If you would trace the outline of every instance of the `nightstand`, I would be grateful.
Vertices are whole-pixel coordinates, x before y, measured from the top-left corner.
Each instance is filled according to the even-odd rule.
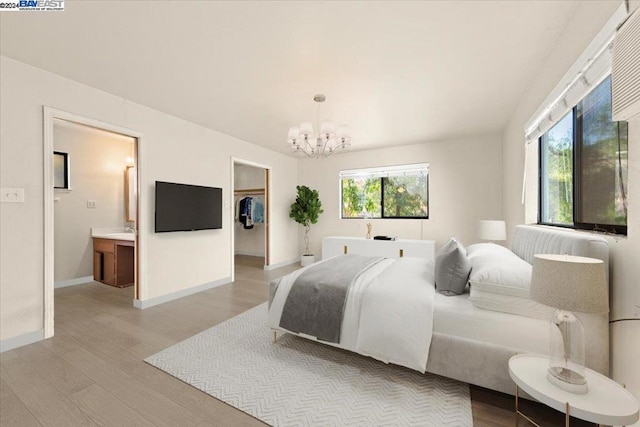
[[[576,394],[568,392],[554,385],[547,380],[548,356],[536,354],[519,354],[509,359],[509,373],[516,386],[516,426],[520,415],[535,425],[538,425],[518,409],[518,393],[521,389],[540,402],[565,414],[565,425],[569,426],[570,416],[594,423],[617,426],[631,424],[639,420],[639,407],[638,400],[627,390],[609,378],[590,369],[584,369],[589,391],[585,394]]]

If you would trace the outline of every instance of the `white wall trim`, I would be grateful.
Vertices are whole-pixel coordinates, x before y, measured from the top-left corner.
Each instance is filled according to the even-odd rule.
[[[93,276],[87,276],[83,277],[66,280],[58,281],[54,282],[54,288],[60,288],[78,285],[88,283],[90,283],[94,281]]]
[[[133,303],[136,308],[144,309],[168,302],[217,287],[223,285],[231,283],[231,277],[226,277],[221,279],[171,293],[146,300],[133,299]]]
[[[265,256],[264,252],[258,252],[244,251],[240,251],[236,250],[234,254],[235,255],[239,255],[257,257],[263,257]]]
[[[137,139],[136,163],[138,176],[138,220],[142,220],[137,225],[138,230],[143,229],[142,225],[147,217],[146,204],[139,202],[142,198],[141,190],[146,182],[142,173],[144,166],[143,133],[137,131],[47,106],[43,106],[44,130],[43,153],[44,187],[43,194],[44,216],[44,279],[44,338],[51,338],[54,334],[54,209],[53,172],[52,168],[54,143],[53,138],[54,119],[58,119],[76,123],[132,137]],[[134,297],[138,299],[143,298],[146,293],[146,246],[138,234],[136,245],[138,256],[137,287],[140,293]]]
[[[44,330],[39,330],[17,336],[15,337],[0,341],[0,353],[8,351],[13,349],[31,344],[40,341],[44,340]]]
[[[279,268],[297,263],[300,263],[300,258],[296,258],[291,260],[275,264],[267,265],[264,266],[264,270],[273,270]]]

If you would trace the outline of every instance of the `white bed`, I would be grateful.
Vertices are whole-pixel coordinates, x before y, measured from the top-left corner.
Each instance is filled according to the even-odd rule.
[[[423,285],[418,285],[409,278],[412,273],[402,274],[397,267],[383,282],[378,281],[373,285],[373,297],[362,296],[363,286],[355,286],[350,292],[343,322],[343,329],[340,344],[328,344],[373,357],[379,360],[445,376],[513,395],[514,387],[508,373],[508,361],[511,356],[525,352],[547,353],[549,344],[549,322],[545,320],[489,310],[474,306],[467,293],[459,296],[444,296]],[[590,234],[535,226],[517,226],[512,243],[513,252],[530,264],[535,253],[564,253],[603,259],[608,266],[608,247],[605,239]],[[608,371],[609,357],[608,315],[596,315],[578,314],[585,326],[587,366],[606,375]],[[287,294],[280,289],[289,285],[300,271],[278,283],[272,283],[268,326],[280,330],[278,317]],[[432,260],[406,259],[403,264],[407,270],[417,270],[427,282],[433,283]],[[414,307],[432,304],[432,310],[424,312]],[[386,261],[375,268],[383,271],[392,261]],[[427,270],[420,270],[420,265],[428,265]],[[424,327],[432,321],[433,328]]]

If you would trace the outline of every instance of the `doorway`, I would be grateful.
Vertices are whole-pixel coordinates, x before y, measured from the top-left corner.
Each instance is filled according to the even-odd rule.
[[[96,262],[92,233],[94,228],[103,228],[98,232],[113,233],[120,231],[129,233],[122,237],[122,258],[133,264],[133,271],[126,284],[132,283],[133,306],[144,293],[142,250],[141,239],[137,231],[143,225],[140,221],[144,214],[141,210],[140,160],[142,133],[44,106],[44,276],[44,337],[48,338],[54,335],[54,288],[73,285],[95,278]],[[91,142],[86,139],[92,136],[98,138],[110,138],[123,144],[123,148],[107,155],[108,161],[96,157],[91,161],[86,151]],[[100,186],[107,175],[120,177],[116,181],[108,183],[106,188]],[[65,221],[56,221],[56,212],[61,213],[66,210],[70,217]],[[56,256],[56,251],[64,251],[64,255],[73,259],[62,260]],[[64,222],[80,224],[80,228],[74,228]],[[114,255],[108,254],[107,260],[118,256],[115,248]],[[66,188],[53,188],[65,182]],[[104,193],[116,193],[105,199]],[[65,134],[65,141],[55,141]],[[129,201],[124,196],[131,196]]]
[[[270,200],[270,167],[238,159],[232,159],[232,197],[231,201],[232,231],[232,277],[235,281],[235,265],[242,265],[249,268],[263,269],[270,264],[269,204]]]

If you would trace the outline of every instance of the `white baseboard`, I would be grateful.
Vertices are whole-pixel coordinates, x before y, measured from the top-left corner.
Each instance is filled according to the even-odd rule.
[[[44,340],[44,330],[39,330],[28,333],[4,340],[0,341],[0,353],[40,341]]]
[[[264,270],[271,270],[279,268],[293,264],[298,263],[300,263],[300,258],[296,258],[296,259],[291,260],[275,264],[267,265],[264,266]]]
[[[251,256],[256,257],[263,257],[265,256],[264,252],[260,253],[258,252],[242,251],[236,250],[235,253],[235,255]]]
[[[227,277],[222,279],[178,291],[157,297],[145,300],[133,300],[133,305],[137,308],[144,309],[181,298],[226,284],[231,283],[231,277]]]
[[[59,288],[77,285],[88,283],[90,283],[94,281],[93,276],[85,276],[87,277],[83,277],[66,280],[60,281],[56,281],[54,284],[54,288]]]

